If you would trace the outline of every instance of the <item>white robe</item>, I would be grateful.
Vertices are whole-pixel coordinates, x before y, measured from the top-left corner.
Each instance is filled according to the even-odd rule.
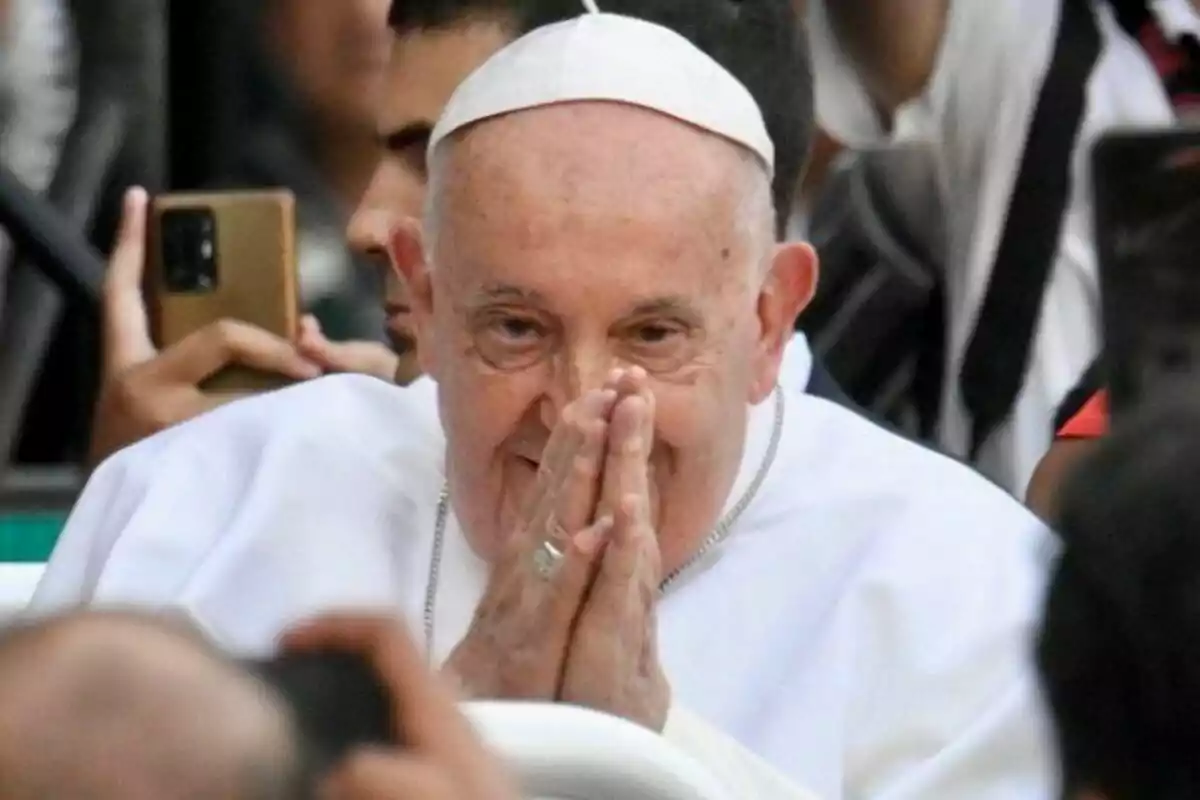
[[[1027,655],[1031,628],[1038,616],[1050,540],[1042,526],[1010,497],[956,462],[910,443],[829,402],[786,390],[786,415],[775,466],[726,541],[660,603],[660,651],[678,703],[707,720],[793,781],[824,798],[1023,800],[1053,796],[1049,749]],[[419,635],[429,573],[436,503],[443,481],[444,444],[430,380],[402,390],[370,378],[339,375],[230,405],[123,451],[98,469],[76,507],[32,604],[38,613],[90,602],[182,607],[226,647],[245,652],[268,651],[281,627],[332,608],[380,608],[403,612]],[[435,655],[441,660],[465,630],[484,583],[486,567],[472,554],[451,514],[437,596]],[[763,459],[772,426],[773,398],[752,411],[743,465],[731,497],[738,498]]]

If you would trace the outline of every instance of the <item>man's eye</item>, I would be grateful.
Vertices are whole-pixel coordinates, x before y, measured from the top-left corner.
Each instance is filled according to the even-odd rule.
[[[525,342],[533,340],[540,336],[542,332],[542,327],[532,320],[518,318],[504,318],[495,321],[492,326],[493,331],[500,337],[510,342]]]
[[[659,346],[672,344],[687,337],[687,332],[678,326],[658,323],[648,323],[636,327],[633,331],[633,337],[636,343],[641,346]]]

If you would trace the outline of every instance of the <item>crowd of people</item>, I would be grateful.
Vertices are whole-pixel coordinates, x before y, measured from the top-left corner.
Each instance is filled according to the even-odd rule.
[[[732,796],[819,798],[1176,798],[1198,794],[1194,595],[1200,552],[1187,476],[1200,452],[1200,406],[1175,395],[1108,433],[1089,173],[1091,145],[1109,129],[1188,124],[1200,96],[1200,0],[596,0],[263,0],[247,22],[289,87],[215,185],[290,185],[300,198],[300,278],[310,312],[293,341],[226,319],[162,350],[152,339],[143,291],[148,195],[129,188],[104,284],[102,379],[91,438],[91,473],[23,620],[0,635],[0,731],[1,797],[512,798],[517,782],[454,707],[455,699],[543,701],[595,709],[650,730],[707,765]],[[920,232],[938,260],[945,325],[935,437],[923,442],[874,419],[843,391],[795,324],[820,289],[820,255],[796,235],[829,173],[862,151],[921,150],[938,194],[938,229]],[[279,652],[348,652],[369,662],[391,697],[395,745],[358,748],[333,766],[315,763],[283,698],[237,659]],[[233,364],[282,374],[296,385],[250,398],[208,393],[205,380]],[[0,14],[12,41],[22,0],[6,0]]]

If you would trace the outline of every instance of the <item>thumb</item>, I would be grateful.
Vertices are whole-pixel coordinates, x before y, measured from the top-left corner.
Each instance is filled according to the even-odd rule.
[[[134,187],[127,191],[124,198],[122,220],[116,243],[109,260],[104,287],[103,306],[104,356],[104,371],[107,378],[154,357],[156,352],[151,336],[142,287],[146,254],[146,225],[148,198],[144,188]]]
[[[382,343],[367,341],[333,342],[326,338],[315,318],[307,315],[302,321],[296,349],[306,358],[330,372],[355,373],[373,376],[389,382],[395,381],[399,365],[399,357]]]

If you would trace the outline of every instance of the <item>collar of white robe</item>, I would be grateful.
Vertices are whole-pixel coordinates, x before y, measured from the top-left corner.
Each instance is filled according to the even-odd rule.
[[[754,153],[773,175],[774,151],[761,112],[749,91],[733,75],[678,33],[648,21],[594,10],[584,0],[584,6],[590,13],[534,30],[496,53],[458,86],[431,135],[428,152],[431,163],[438,146],[456,132],[481,121],[519,111],[568,102],[603,101],[623,103],[659,112],[730,140]]]

